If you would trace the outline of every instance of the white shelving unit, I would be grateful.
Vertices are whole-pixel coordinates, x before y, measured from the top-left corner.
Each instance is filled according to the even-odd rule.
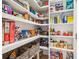
[[[27,13],[32,17],[39,20],[47,20],[48,18],[49,17],[43,18],[39,17],[35,15],[23,7],[19,5],[19,4],[12,0],[5,0],[5,2],[9,4],[12,8],[18,12],[23,13],[21,14]]]
[[[69,43],[73,43],[73,50],[64,48],[60,48],[52,46],[51,45],[50,43],[49,48],[50,47],[49,49],[55,50],[60,51],[64,52],[62,51],[69,52],[73,52],[73,56],[74,58],[72,59],[76,59],[76,51],[75,53],[76,49],[76,0],[73,0],[74,4],[73,6],[75,7],[72,9],[65,10],[64,8],[64,10],[56,11],[51,12],[50,10],[50,16],[51,18],[53,14],[53,16],[56,15],[57,16],[63,13],[66,13],[64,14],[71,12],[74,14],[72,14],[74,18],[74,19],[73,23],[61,23],[63,22],[59,23],[55,23],[57,24],[51,23],[50,19],[49,22],[50,20],[49,24],[50,22],[50,27],[54,27],[52,28],[56,27],[55,28],[59,30],[60,29],[62,30],[60,31],[68,30],[70,30],[67,28],[72,28],[70,29],[73,33],[73,36],[60,36],[62,35],[59,36],[55,35],[57,36],[53,35],[50,35],[50,40],[51,38],[52,38],[54,41],[56,37],[56,40],[60,40],[61,38],[62,41],[62,37],[64,41],[66,39],[67,40],[68,39],[72,41],[72,42]],[[54,1],[56,0],[50,0],[51,2],[49,2],[51,6],[51,4],[52,2],[56,2]],[[53,44],[51,41],[51,40],[50,41],[50,42],[48,42]],[[67,57],[63,58],[63,59],[67,59],[65,58]],[[49,56],[51,56],[50,53]],[[65,56],[67,55],[62,55]],[[57,0],[55,1],[59,1]],[[53,4],[52,6],[54,6]],[[51,8],[53,7],[49,7]],[[60,39],[58,39],[59,37]],[[65,2],[66,2],[66,1],[65,0]],[[64,5],[65,5],[65,4],[64,3]],[[68,15],[69,14],[67,14],[67,15]],[[59,28],[57,28],[57,27],[58,27]],[[66,27],[66,28],[65,29],[65,27]],[[64,30],[63,29],[64,27]],[[51,50],[49,50],[49,51],[50,51]],[[63,54],[64,54],[64,53],[63,52]]]
[[[39,35],[34,37],[33,37],[21,40],[11,44],[6,45],[2,47],[2,54],[6,53],[10,51],[23,45],[31,42],[41,37],[44,38],[49,38],[47,36]],[[7,3],[14,9],[18,12],[19,12],[23,14],[23,13],[27,13],[32,17],[39,20],[47,20],[49,18],[40,18],[29,11],[23,7],[21,6],[17,3],[12,0],[8,1],[10,0],[5,0],[6,4]],[[1,14],[3,14],[2,18],[9,19],[4,21],[11,21],[11,20],[15,21],[24,22],[25,23],[34,25],[39,26],[48,26],[50,24],[40,24],[32,22],[33,21],[26,20],[22,18],[15,16],[4,13]],[[36,54],[29,58],[31,59],[36,55],[37,55],[37,59],[39,59],[39,52],[36,52]],[[48,6],[42,6],[44,7],[40,7],[41,11],[45,9],[47,9]]]
[[[3,18],[8,19],[4,21],[13,21],[11,20],[21,22],[28,24],[30,24],[36,26],[41,26],[39,27],[44,26],[49,26],[49,29],[51,25],[54,26],[62,26],[63,28],[63,25],[68,26],[70,25],[74,27],[72,28],[73,30],[73,36],[58,36],[50,35],[50,28],[49,31],[49,36],[43,35],[39,35],[32,37],[20,40],[21,41],[17,41],[13,43],[2,46],[2,54],[4,54],[8,52],[21,46],[25,44],[27,44],[34,41],[35,40],[37,40],[39,38],[48,38],[49,40],[49,47],[40,46],[40,49],[44,50],[48,50],[49,52],[49,59],[50,57],[50,48],[53,49],[64,51],[74,52],[72,53],[74,53],[74,57],[76,55],[76,51],[75,53],[76,47],[75,49],[76,42],[75,35],[76,37],[75,33],[76,35],[75,30],[76,32],[75,25],[75,19],[76,21],[75,12],[75,6],[74,6],[74,9],[67,10],[63,10],[59,11],[49,12],[50,16],[48,17],[45,18],[39,17],[35,15],[28,10],[17,3],[15,1],[11,0],[3,0],[10,5],[13,9],[20,13],[25,14],[23,13],[28,13],[29,15],[37,20],[48,20],[48,18],[50,22],[50,17],[51,15],[56,14],[57,14],[61,13],[66,12],[64,13],[73,11],[74,13],[73,12],[74,16],[74,22],[72,23],[65,23],[55,24],[51,24],[51,22],[48,23],[50,24],[40,24],[27,20],[23,19],[23,18],[11,15],[5,13],[1,13],[3,14],[2,17]],[[75,39],[73,41],[74,45],[74,49],[72,50],[63,48],[51,47],[50,44],[51,43],[50,40],[52,38],[68,38]],[[39,10],[42,11],[46,11],[47,10],[49,6],[48,5],[46,6],[40,7],[35,0],[27,0],[29,4],[33,7],[35,7],[33,8],[37,11]],[[39,57],[39,51],[37,52],[31,57],[29,58],[31,59],[36,55],[37,55],[37,59],[41,59]],[[19,0],[21,1],[24,2],[25,0],[22,1],[23,0]],[[76,4],[75,3],[77,2],[74,2],[74,5]],[[75,57],[74,58],[75,59]]]

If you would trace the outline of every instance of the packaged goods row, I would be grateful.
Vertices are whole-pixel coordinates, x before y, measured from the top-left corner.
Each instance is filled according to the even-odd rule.
[[[60,50],[55,50],[51,49],[50,53],[51,55],[50,59],[73,59],[74,57],[74,56],[73,52],[62,51]]]
[[[52,38],[50,43],[51,47],[60,48],[69,49],[73,50],[73,39],[69,38]]]
[[[48,35],[48,30],[46,31],[44,31],[41,29],[41,31],[39,28],[32,28],[28,29],[22,28],[23,26],[15,24],[18,22],[12,21],[3,21],[2,24],[2,28],[3,28],[2,32],[3,36],[2,34],[3,38],[3,45],[10,44],[8,43],[13,43],[20,40],[32,37],[39,35]],[[43,31],[42,33],[40,32]],[[27,26],[28,26],[28,25],[27,24]],[[26,27],[26,26],[25,25],[25,27]]]
[[[50,32],[50,34],[56,36],[73,36],[73,32],[71,31],[64,31],[64,32],[61,30],[57,30],[53,28],[53,30],[51,27]]]
[[[3,37],[3,45],[9,44],[10,43],[14,43],[16,41],[27,38],[32,37],[37,35],[37,29],[31,29],[30,27],[30,30],[26,29],[21,29],[21,26],[17,26],[16,23],[17,22],[11,21],[4,21],[2,22],[3,26],[2,24],[3,28],[2,26],[3,30],[2,29],[3,33],[2,31]]]
[[[74,4],[73,0],[51,0],[50,5],[50,11],[52,12],[56,11],[63,10],[73,9],[74,8]]]
[[[50,18],[51,25],[52,24],[59,24],[64,23],[62,24],[66,23],[71,24],[75,21],[74,20],[73,12],[67,12],[65,13],[57,14],[53,16],[53,14]]]

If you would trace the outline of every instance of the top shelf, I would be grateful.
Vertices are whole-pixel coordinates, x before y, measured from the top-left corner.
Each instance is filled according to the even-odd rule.
[[[60,13],[67,12],[74,11],[74,9],[68,9],[70,10],[65,10],[55,11],[51,12],[51,14]]]
[[[38,20],[47,20],[48,18],[49,17],[42,18],[44,17],[39,17],[36,15],[35,15],[28,10],[17,3],[15,1],[11,0],[4,0],[5,2],[9,4],[12,8],[18,12],[23,14],[26,13],[27,13],[32,17]],[[34,6],[35,6],[35,5],[34,4]],[[43,6],[43,8],[44,8],[44,7]]]
[[[21,2],[25,4],[27,4],[27,2],[28,2],[30,6],[34,8],[34,11],[35,9],[38,13],[38,11],[42,12],[43,11],[47,11],[47,10],[49,6],[48,5],[40,7],[36,0],[26,0],[28,1],[24,0],[18,0]]]
[[[40,7],[37,2],[36,0],[27,0],[30,5],[31,6],[37,11],[41,11],[39,12],[43,11],[47,11],[49,6],[48,5]]]

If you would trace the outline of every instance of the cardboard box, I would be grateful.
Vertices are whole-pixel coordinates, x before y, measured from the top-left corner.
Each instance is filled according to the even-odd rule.
[[[13,43],[15,40],[15,23],[16,22],[12,21],[10,23],[10,43]]]
[[[67,22],[69,23],[73,23],[73,16],[67,16]]]
[[[10,29],[9,22],[5,22],[4,31],[4,45],[9,44],[10,36],[9,32],[10,33],[9,27]]]

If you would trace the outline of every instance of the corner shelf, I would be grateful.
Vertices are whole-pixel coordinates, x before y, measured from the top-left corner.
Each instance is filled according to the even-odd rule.
[[[48,24],[40,24],[33,22],[29,20],[23,19],[23,18],[11,15],[10,14],[2,13],[2,18],[4,18],[9,19],[6,21],[12,21],[10,20],[17,21],[18,21],[30,24],[41,26],[48,26]]]
[[[61,50],[66,51],[74,52],[74,50],[68,49],[63,48],[51,47],[51,49]]]
[[[25,8],[19,5],[19,4],[12,0],[5,0],[5,2],[9,4],[13,9],[20,13],[25,14],[23,13],[28,13],[29,15],[37,20],[47,20],[49,18],[47,17],[45,18],[39,17],[35,15]]]
[[[25,44],[27,44],[33,41],[39,39],[37,38],[43,37],[43,35],[39,35],[37,36],[36,36],[24,39],[17,41],[13,43],[2,46],[2,54],[6,53],[10,51],[19,47]],[[45,37],[47,37],[46,35]]]

